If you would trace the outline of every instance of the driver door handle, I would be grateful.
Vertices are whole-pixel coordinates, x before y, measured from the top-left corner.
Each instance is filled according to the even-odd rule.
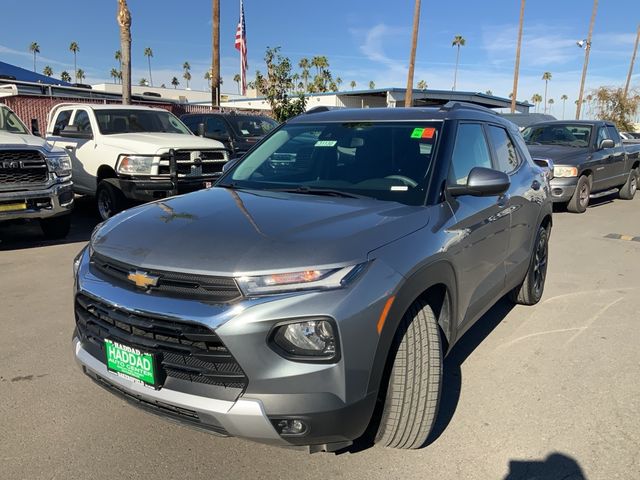
[[[67,145],[63,148],[66,150],[73,150],[77,147],[74,145]]]

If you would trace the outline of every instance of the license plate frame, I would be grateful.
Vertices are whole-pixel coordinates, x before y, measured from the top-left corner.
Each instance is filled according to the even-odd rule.
[[[26,200],[21,202],[16,202],[10,203],[0,204],[0,212],[5,212],[22,211],[27,209],[27,204]]]
[[[105,339],[104,344],[105,360],[108,371],[120,377],[151,388],[159,389],[159,374],[157,366],[157,355],[153,353],[143,351],[135,347],[130,346],[111,339]]]

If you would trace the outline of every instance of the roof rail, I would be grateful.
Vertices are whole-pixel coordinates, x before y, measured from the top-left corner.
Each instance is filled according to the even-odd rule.
[[[304,112],[304,114],[311,114],[330,111],[335,110],[343,109],[345,107],[335,106],[316,106]]]
[[[468,109],[476,110],[495,115],[499,115],[495,111],[483,106],[468,102],[456,101],[449,101],[439,109],[442,111],[449,111],[463,108]]]

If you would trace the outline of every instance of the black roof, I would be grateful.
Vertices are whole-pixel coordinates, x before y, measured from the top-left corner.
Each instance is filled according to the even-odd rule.
[[[321,111],[308,112],[288,120],[288,123],[312,123],[335,122],[384,121],[414,121],[460,119],[490,120],[502,124],[512,124],[502,118],[492,110],[477,105],[461,102],[450,102],[441,107],[385,108],[332,109]]]

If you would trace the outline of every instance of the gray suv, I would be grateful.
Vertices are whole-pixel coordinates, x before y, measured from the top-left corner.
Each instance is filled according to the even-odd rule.
[[[546,171],[533,162],[516,127],[487,109],[457,103],[438,108],[340,110],[301,115],[278,127],[241,160],[229,167],[213,188],[144,205],[123,212],[97,227],[89,244],[75,259],[75,355],[85,374],[110,392],[144,409],[214,433],[285,446],[307,446],[311,452],[343,450],[367,432],[378,444],[398,448],[417,448],[424,444],[434,423],[442,388],[442,358],[458,338],[504,294],[528,306],[540,300],[544,287],[552,212]]]

